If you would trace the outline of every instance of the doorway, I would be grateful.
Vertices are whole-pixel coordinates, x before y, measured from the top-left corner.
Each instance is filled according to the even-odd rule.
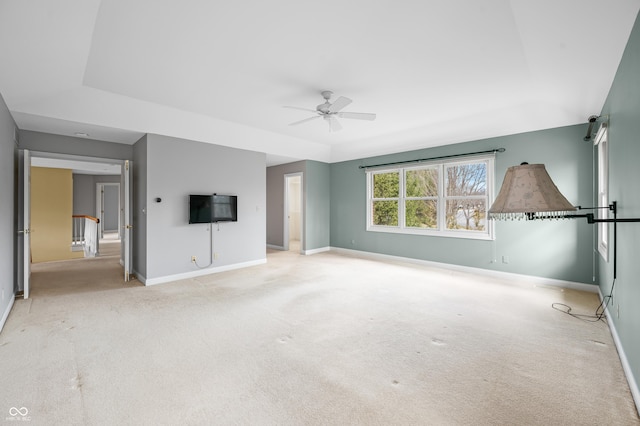
[[[127,160],[116,160],[41,152],[32,152],[28,150],[19,150],[19,176],[25,176],[18,181],[18,216],[21,220],[18,224],[20,235],[17,260],[18,264],[17,291],[22,292],[25,299],[29,297],[30,289],[31,266],[32,262],[30,246],[31,223],[30,214],[31,186],[30,171],[32,166],[54,169],[69,169],[75,173],[84,174],[98,174],[119,175],[117,185],[115,209],[116,219],[113,219],[108,227],[118,227],[113,230],[117,239],[113,245],[111,252],[101,258],[106,262],[113,258],[115,267],[121,275],[124,265],[124,281],[128,281],[131,273],[131,235],[130,231],[131,207],[131,162]],[[86,282],[88,289],[96,279],[88,270],[80,274],[82,283]],[[81,262],[90,270],[92,265],[97,268],[98,259],[88,259],[89,263]],[[64,261],[58,263],[63,270],[69,265],[77,260]],[[97,196],[86,197],[90,207],[95,201]],[[69,232],[70,242],[73,234]],[[95,181],[90,185],[95,187]],[[124,197],[119,193],[124,192]],[[41,234],[45,230],[40,229]]]
[[[300,253],[304,253],[303,228],[303,173],[285,174],[284,189],[284,229],[283,246],[285,251],[292,251]]]
[[[120,190],[120,183],[110,183],[98,182],[96,185],[96,215],[99,220],[99,226],[100,238],[109,240],[114,239],[121,239]]]

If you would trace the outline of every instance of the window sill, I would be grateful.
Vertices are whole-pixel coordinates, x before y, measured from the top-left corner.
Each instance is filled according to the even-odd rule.
[[[415,229],[405,229],[393,227],[372,226],[365,229],[369,232],[374,232],[413,235],[433,237],[453,238],[462,239],[485,240],[490,241],[495,239],[495,237],[486,232],[478,231],[447,231]]]

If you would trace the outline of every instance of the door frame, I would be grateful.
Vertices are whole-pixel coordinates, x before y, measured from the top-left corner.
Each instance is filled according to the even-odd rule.
[[[121,260],[124,271],[124,282],[130,281],[133,270],[133,246],[132,242],[133,216],[133,161],[124,159],[121,170],[121,181],[124,188],[120,195],[122,200],[121,207],[121,215],[122,220],[121,225]]]
[[[118,213],[118,223],[117,227],[119,238],[123,237],[122,236],[122,215],[120,214],[121,210],[121,197],[120,193],[121,189],[121,184],[116,182],[96,182],[96,216],[99,220],[99,224],[100,238],[104,238],[104,193],[103,191],[105,186],[114,186],[118,188],[118,205],[117,209]]]
[[[29,152],[29,171],[31,162],[34,157],[64,160],[72,160],[84,162],[115,164],[121,164],[121,194],[124,193],[126,198],[124,204],[120,204],[120,210],[125,221],[130,222],[127,224],[120,223],[122,227],[130,230],[133,226],[131,222],[133,217],[133,206],[131,194],[133,190],[132,167],[132,162],[128,160],[83,156],[68,154],[52,153],[44,151],[35,151],[21,150]],[[132,261],[132,255],[133,245],[130,232],[126,232],[126,239],[121,235],[123,248],[121,261],[125,269],[124,273],[125,281],[129,280],[133,268]],[[27,186],[21,179],[18,184],[18,196],[19,202],[23,201],[25,196],[25,190],[27,195],[30,193],[30,186]],[[19,267],[30,272],[30,256],[26,256],[29,261],[22,261]],[[28,289],[25,293],[25,298],[28,298]]]
[[[300,208],[300,254],[304,253],[304,219],[305,215],[304,204],[304,172],[297,172],[295,173],[289,173],[284,175],[284,191],[283,214],[283,249],[288,252],[289,248],[289,201],[290,197],[289,190],[290,185],[289,183],[291,179],[298,177],[300,178],[300,186],[299,190]]]
[[[30,276],[31,268],[30,225],[31,207],[30,203],[31,191],[30,177],[31,171],[31,152],[26,149],[19,149],[18,170],[18,227],[17,231],[19,235],[18,240],[18,252],[16,257],[17,267],[17,290],[22,292],[24,299],[28,299],[30,292]]]

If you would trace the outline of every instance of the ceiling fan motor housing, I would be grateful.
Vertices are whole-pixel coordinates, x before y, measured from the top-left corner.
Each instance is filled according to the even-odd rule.
[[[323,114],[327,114],[329,113],[329,109],[331,105],[327,100],[325,103],[321,104],[316,107],[316,110]]]
[[[330,109],[331,105],[329,102],[329,100],[333,94],[333,92],[328,90],[326,90],[321,92],[321,94],[325,100],[324,104],[317,105],[316,110],[323,114],[325,114],[329,113],[329,107]]]

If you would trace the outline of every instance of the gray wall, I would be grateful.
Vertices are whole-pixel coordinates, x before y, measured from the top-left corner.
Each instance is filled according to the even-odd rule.
[[[95,185],[93,175],[77,174],[73,174],[73,215],[86,215],[95,216],[96,205],[95,192]]]
[[[290,163],[266,168],[266,186],[267,196],[266,219],[266,243],[276,247],[284,247],[284,175],[294,173],[303,173],[303,186],[307,181],[306,170],[307,162],[305,161]],[[304,204],[304,199],[306,196],[306,192],[303,188],[303,214],[307,213]],[[303,234],[304,232],[304,223],[303,225]]]
[[[139,215],[146,215],[146,279],[152,279],[199,271],[191,262],[191,256],[196,256],[200,265],[208,265],[210,258],[209,224],[188,224],[189,194],[229,194],[238,196],[238,221],[213,225],[214,252],[218,253],[218,258],[213,261],[213,268],[264,260],[266,259],[266,221],[265,217],[266,199],[266,154],[151,134],[147,135],[146,196],[137,207]],[[160,203],[154,201],[156,197],[163,199]],[[146,203],[146,214],[142,211]]]
[[[147,156],[148,136],[145,135],[133,145],[132,180],[132,190],[133,194],[132,203],[132,220],[133,224],[132,239],[133,248],[132,261],[134,273],[145,278],[147,274],[147,216],[142,212],[146,210],[147,188]],[[121,199],[124,203],[124,190],[121,193]]]
[[[119,201],[119,186],[107,185],[104,188],[103,211],[104,209],[102,229],[105,231],[118,231]]]
[[[618,217],[640,218],[640,191],[637,186],[640,181],[640,168],[638,164],[640,157],[639,128],[640,116],[640,20],[637,18],[613,84],[601,115],[609,115],[609,200],[618,202]],[[640,251],[640,223],[623,223],[618,225],[617,277],[613,302],[609,305],[610,318],[614,323],[637,384],[640,379],[640,311],[638,307],[640,300],[640,263],[637,256]],[[600,268],[600,285],[602,293],[606,295],[610,292],[613,279],[613,253],[610,245],[609,263],[605,262],[598,256]],[[613,233],[613,225],[609,226],[611,236]]]
[[[507,168],[525,161],[532,163],[543,163],[561,191],[574,205],[592,205],[592,144],[583,141],[587,125],[566,127],[397,154],[331,164],[331,246],[486,269],[593,284],[593,227],[581,221],[496,222],[495,241],[478,240],[371,232],[366,232],[366,173],[357,166],[480,151],[503,147],[507,151],[496,155],[496,191],[500,186]],[[501,263],[502,256],[509,256],[509,264]]]
[[[0,238],[0,320],[8,314],[9,305],[14,294],[15,250],[16,226],[14,213],[15,205],[15,198],[16,144],[14,140],[15,124],[0,93],[0,201]]]
[[[31,131],[20,130],[20,148],[43,152],[103,158],[126,160],[130,160],[133,155],[133,147],[130,145],[65,136],[51,134]]]
[[[101,183],[121,183],[121,175],[94,175],[75,173],[73,175],[73,215],[88,215],[97,217],[96,210],[96,184]],[[117,208],[118,203],[116,199],[115,204]],[[116,221],[117,224],[117,216]]]

